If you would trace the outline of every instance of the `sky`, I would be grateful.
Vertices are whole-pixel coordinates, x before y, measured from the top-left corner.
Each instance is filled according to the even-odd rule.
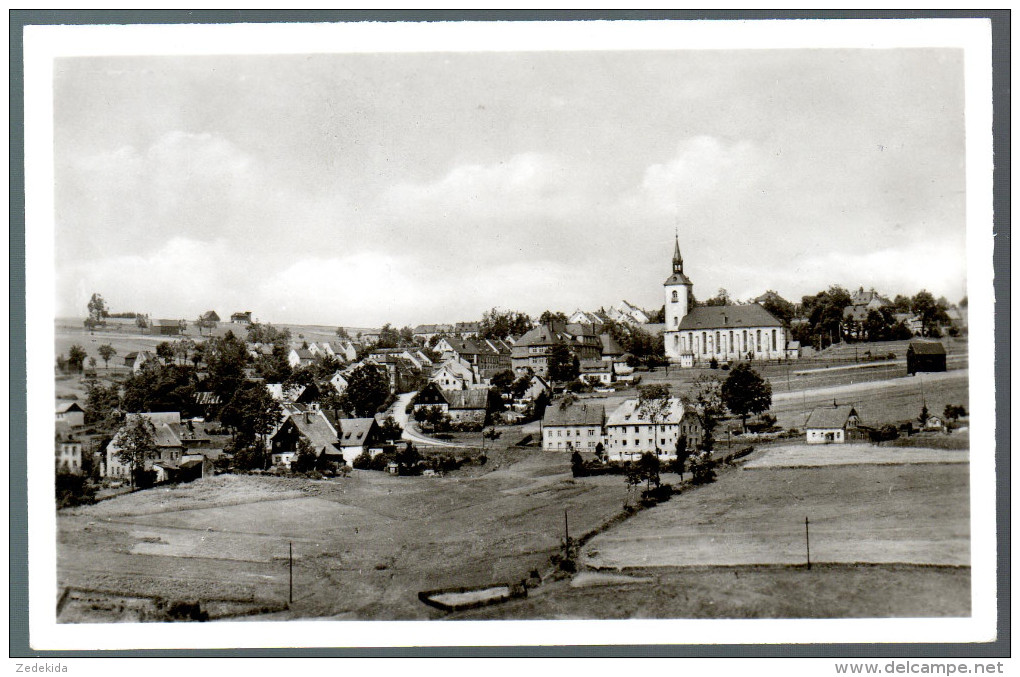
[[[211,308],[222,316],[248,309],[261,321],[366,327],[475,320],[492,307],[528,312],[607,308],[624,300],[653,310],[661,306],[676,232],[696,297],[704,300],[722,288],[744,301],[771,289],[794,301],[834,284],[911,295],[924,288],[955,303],[966,294],[963,58],[955,49],[829,50],[764,50],[355,54],[58,58],[54,82],[57,315],[83,316],[91,293],[102,293],[111,311],[190,319]]]

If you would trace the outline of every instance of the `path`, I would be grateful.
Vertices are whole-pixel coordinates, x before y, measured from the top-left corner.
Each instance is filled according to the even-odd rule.
[[[409,416],[406,411],[407,407],[417,392],[399,394],[396,400],[387,414],[392,417],[403,429],[402,439],[423,446],[448,447],[457,447],[457,444],[442,441],[423,435],[412,426]]]

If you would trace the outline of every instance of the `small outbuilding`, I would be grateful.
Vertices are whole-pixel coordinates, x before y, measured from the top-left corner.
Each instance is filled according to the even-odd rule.
[[[947,368],[947,357],[944,345],[938,341],[911,341],[908,346],[907,353],[907,373],[913,375],[920,372],[945,372]]]

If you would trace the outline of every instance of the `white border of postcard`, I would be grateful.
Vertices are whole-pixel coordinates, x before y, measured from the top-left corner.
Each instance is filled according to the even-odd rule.
[[[26,246],[28,432],[29,459],[30,645],[36,650],[75,649],[79,650],[185,648],[474,646],[628,644],[798,643],[916,642],[925,643],[993,641],[995,637],[996,595],[994,384],[992,260],[992,86],[991,25],[988,19],[898,19],[894,20],[502,22],[77,26],[27,26],[25,30]],[[56,57],[102,55],[247,54],[336,52],[339,44],[348,52],[506,51],[676,49],[864,48],[869,49],[940,47],[965,49],[967,246],[970,345],[972,617],[935,619],[497,621],[444,623],[426,621],[264,622],[148,625],[56,624],[56,527],[52,494],[52,460],[43,450],[51,445],[54,328],[53,61]]]

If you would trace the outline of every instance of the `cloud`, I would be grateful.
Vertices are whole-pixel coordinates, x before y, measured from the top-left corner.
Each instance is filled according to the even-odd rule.
[[[734,183],[760,170],[760,158],[757,149],[747,141],[728,142],[712,136],[701,135],[679,141],[676,153],[668,162],[649,165],[644,173],[637,199],[657,211],[684,213],[699,205],[714,202],[720,188],[732,190]]]

